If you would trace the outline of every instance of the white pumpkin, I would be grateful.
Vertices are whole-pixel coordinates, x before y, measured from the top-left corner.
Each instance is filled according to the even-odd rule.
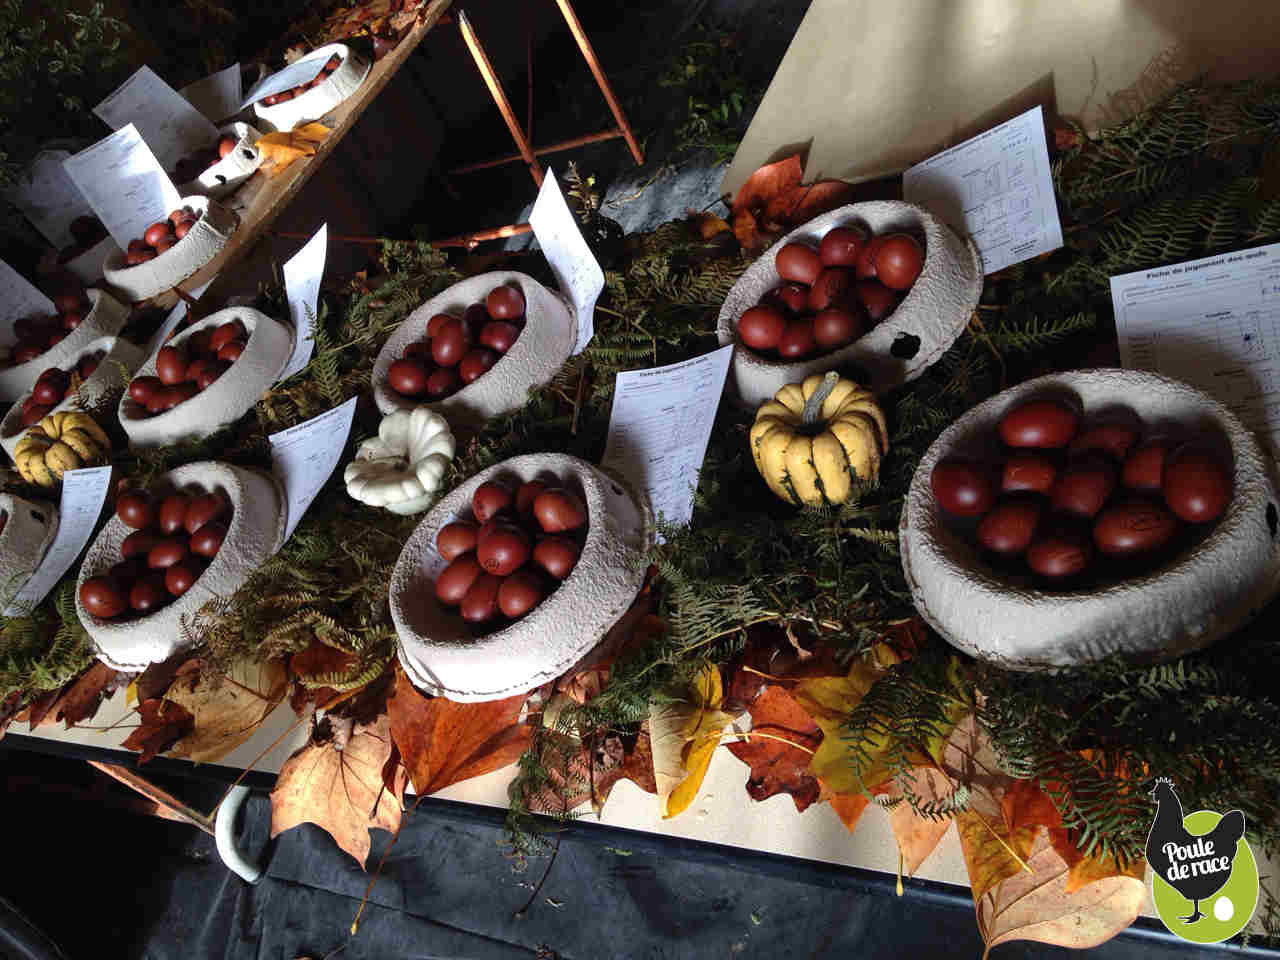
[[[348,494],[358,501],[374,507],[381,507],[402,516],[424,511],[434,500],[456,451],[456,443],[446,420],[425,405],[410,410],[399,410],[385,416],[380,423],[378,436],[364,441],[358,448],[355,460],[345,468],[344,479]]]

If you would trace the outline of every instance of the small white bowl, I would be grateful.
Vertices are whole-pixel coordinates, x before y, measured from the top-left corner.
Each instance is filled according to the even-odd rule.
[[[296,62],[318,59],[325,62],[335,53],[343,58],[341,65],[325,81],[288,101],[272,106],[264,106],[256,101],[253,106],[255,114],[273,131],[287,132],[306,122],[321,119],[354,93],[369,74],[372,64],[353,52],[346,44],[334,43],[315,49]]]
[[[974,407],[939,436],[917,466],[901,516],[899,537],[903,569],[919,614],[950,643],[969,654],[1009,669],[1032,670],[1080,665],[1117,654],[1149,663],[1196,651],[1233,632],[1254,616],[1280,588],[1280,539],[1275,528],[1280,501],[1274,465],[1251,433],[1223,404],[1185,384],[1147,371],[1096,369],[1054,374],[1024,382]],[[1153,571],[1123,581],[1072,591],[1044,591],[1035,580],[994,571],[938,507],[929,488],[933,467],[950,455],[979,455],[993,449],[995,429],[1002,416],[1024,399],[1043,392],[1073,394],[1083,402],[1085,418],[1110,406],[1133,409],[1147,429],[1170,422],[1227,440],[1234,460],[1233,498],[1206,538]]]
[[[0,511],[7,515],[6,523],[0,534],[0,611],[6,609],[42,561],[57,532],[58,526],[58,511],[53,505],[42,501],[32,501],[7,493],[0,493]]]
[[[294,332],[291,328],[250,307],[233,307],[218,311],[184,329],[167,343],[161,344],[138,370],[136,376],[155,376],[158,351],[165,346],[182,346],[196,331],[221,325],[239,319],[249,334],[247,344],[240,358],[205,390],[170,410],[148,417],[137,416],[142,407],[125,392],[118,403],[117,416],[127,435],[131,449],[149,449],[202,438],[237,420],[250,410],[279,377],[292,353]]]
[[[224,543],[210,564],[188,592],[154,614],[130,620],[103,620],[88,613],[79,599],[79,587],[88,579],[105,573],[121,559],[120,545],[132,530],[113,514],[89,547],[77,578],[76,613],[91,637],[100,660],[119,671],[137,672],[188,647],[194,638],[195,616],[209,600],[230,597],[242,586],[252,572],[279,549],[284,542],[286,499],[279,482],[269,473],[212,461],[204,461],[181,466],[161,476],[151,489],[206,493],[221,491],[229,498],[233,511]]]
[[[106,292],[90,288],[86,293],[92,307],[78,328],[71,331],[58,343],[27,363],[0,369],[0,401],[19,400],[31,392],[40,373],[51,367],[70,368],[86,351],[87,345],[104,336],[115,336],[125,326],[130,310]],[[12,320],[3,335],[4,340],[12,342]]]
[[[180,205],[203,214],[186,235],[168,250],[149,261],[132,266],[126,265],[126,254],[118,249],[103,262],[103,274],[107,283],[128,301],[135,302],[147,299],[172,288],[194,274],[212,260],[225,246],[239,224],[239,217],[235,212],[204,196],[188,195],[181,198]]]
[[[377,356],[371,376],[375,401],[382,414],[425,405],[445,416],[453,424],[479,427],[489,418],[524,406],[530,390],[548,383],[570,357],[577,340],[577,320],[572,310],[561,297],[525,274],[511,271],[496,271],[463,280],[416,308],[391,335]],[[518,286],[526,300],[525,326],[510,350],[479,378],[441,401],[403,397],[387,386],[388,369],[411,343],[425,339],[428,320],[440,312],[460,318],[470,305],[483,302],[490,291],[504,283]]]
[[[178,187],[180,194],[201,195],[216,199],[229,195],[246,182],[256,172],[263,162],[262,152],[255,146],[261,135],[255,128],[246,123],[237,121],[219,128],[220,135],[230,134],[238,138],[235,148],[216,163],[210,166],[194,180]]]
[[[919,376],[946,352],[967,326],[981,295],[984,277],[981,257],[975,245],[920,206],[898,201],[872,201],[845,206],[815,218],[782,238],[751,265],[729,292],[718,316],[717,335],[721,345],[736,345],[726,387],[729,396],[741,405],[754,408],[768,400],[785,384],[802,382],[809,375],[856,366],[866,373],[867,387],[881,395]],[[779,249],[792,242],[803,242],[816,247],[832,228],[856,223],[878,235],[900,231],[924,237],[925,259],[921,274],[894,312],[853,343],[823,355],[797,361],[770,360],[739,342],[736,323],[745,311],[757,305],[766,293],[783,282],[774,263]],[[894,343],[901,337],[919,337],[918,348],[909,356],[894,356]]]
[[[145,355],[143,349],[119,336],[104,336],[91,341],[64,369],[73,370],[81,357],[102,351],[104,355],[94,373],[81,384],[77,395],[69,391],[63,401],[52,408],[50,413],[73,409],[93,409],[101,405],[113,403],[123,391],[126,381],[143,362]],[[31,395],[29,391],[9,409],[0,422],[0,445],[12,459],[17,445],[26,429],[21,426],[21,404]]]
[[[596,466],[567,455],[544,453],[515,457],[479,473],[441,499],[408,539],[394,569],[390,589],[390,605],[399,640],[398,653],[404,669],[418,688],[462,703],[507,698],[555,679],[590,651],[631,605],[642,586],[654,537],[653,515],[647,500],[622,480]],[[523,481],[552,478],[583,496],[588,515],[586,539],[576,566],[559,587],[524,617],[483,637],[474,637],[456,612],[444,608],[436,598],[434,580],[447,565],[435,549],[436,533],[447,523],[470,517],[473,490],[493,477]]]

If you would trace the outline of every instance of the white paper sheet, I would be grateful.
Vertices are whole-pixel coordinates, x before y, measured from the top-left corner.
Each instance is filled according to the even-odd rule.
[[[21,318],[32,316],[52,316],[57,312],[53,303],[48,297],[4,261],[0,261],[0,314],[6,323],[5,329],[0,337],[12,338],[11,321]]]
[[[126,250],[131,240],[142,236],[149,225],[166,219],[169,213],[181,205],[178,192],[135,126],[130,124],[64,161],[65,170],[87,200],[121,250]]]
[[[662,367],[617,374],[609,430],[602,464],[622,474],[650,496],[655,517],[676,525],[687,524],[692,516],[693,498],[732,354],[732,344],[696,358]]]
[[[319,292],[327,254],[327,224],[324,224],[299,252],[283,265],[283,273],[291,320],[294,325],[296,336],[293,354],[277,382],[281,381],[303,369],[309,361],[314,350],[312,328],[318,305]]]
[[[591,252],[551,170],[548,170],[529,219],[539,244],[554,272],[562,291],[572,302],[578,321],[577,342],[573,354],[582,352],[593,336],[595,304],[604,286],[604,276],[601,268]]]
[[[971,235],[981,252],[987,274],[1061,247],[1063,239],[1049,165],[1042,107],[1037,107],[904,171],[903,192],[905,200],[928,208],[960,232]]]
[[[74,239],[69,229],[71,222],[80,216],[93,213],[89,203],[64,170],[63,161],[71,155],[63,150],[47,150],[39,152],[29,166],[19,177],[17,185],[7,195],[51,245],[60,249],[73,243]]]
[[[210,121],[215,124],[239,112],[242,99],[242,79],[240,62],[182,88],[178,93]]]
[[[325,484],[342,457],[350,431],[358,398],[354,397],[332,410],[269,437],[272,448],[273,471],[284,485],[287,503],[286,541],[291,537],[303,515]]]
[[[156,352],[164,343],[170,334],[178,325],[188,312],[186,300],[180,299],[174,307],[148,343],[146,349],[148,356]],[[213,282],[212,279],[197,288],[189,291],[189,295],[197,301]]]
[[[1121,360],[1125,367],[1155,371],[1194,385],[1228,406],[1280,456],[1280,243],[1112,277],[1110,280]]]
[[[238,108],[243,109],[270,95],[309,83],[316,77],[327,62],[325,58],[316,57],[293,63],[279,71],[264,78],[256,84],[243,97]]]
[[[54,539],[40,565],[16,595],[4,614],[11,617],[25,615],[38,605],[63,576],[84,548],[97,522],[110,486],[112,467],[105,466],[68,471],[64,474],[59,511],[59,525]]]
[[[203,114],[148,67],[143,66],[93,109],[94,113],[115,131],[132,123],[166,170],[172,169],[179,159],[196,150],[214,145],[218,138],[217,128]]]

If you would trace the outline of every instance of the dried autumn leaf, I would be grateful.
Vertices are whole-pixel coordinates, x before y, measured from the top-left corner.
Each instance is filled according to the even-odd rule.
[[[842,181],[828,180],[806,185],[802,184],[793,187],[773,198],[764,211],[764,220],[769,223],[775,223],[789,229],[800,225],[817,216],[835,209],[849,202],[853,194],[853,186]]]
[[[854,660],[845,676],[805,679],[796,684],[793,695],[797,703],[807,712],[822,731],[823,738],[809,764],[809,771],[835,794],[852,794],[864,791],[889,777],[890,771],[882,760],[886,743],[854,744],[846,738],[843,727],[853,709],[858,705],[882,672],[882,667],[875,657],[868,655]],[[857,752],[858,746],[864,746],[873,758],[869,764]]]
[[[356,724],[342,750],[328,739],[314,740],[291,756],[283,766],[271,795],[272,810],[271,837],[305,822],[315,824],[330,834],[338,846],[355,858],[363,870],[370,848],[369,830],[375,827],[394,832],[400,824],[402,799],[406,778],[402,767],[390,790],[384,788],[381,773],[393,749],[388,718],[384,715],[372,724]]]
[[[297,713],[301,714],[308,704],[326,704],[338,695],[338,691],[331,687],[321,685],[325,678],[348,675],[359,661],[356,656],[344,650],[328,645],[314,638],[307,648],[290,656],[288,662],[289,671],[296,681],[290,697],[290,704]]]
[[[263,157],[262,167],[268,176],[274,175],[284,169],[295,161],[314,155],[318,146],[328,135],[329,129],[322,124],[312,122],[288,132],[275,132],[264,135],[255,143]]]
[[[691,211],[688,217],[688,221],[694,232],[703,240],[708,240],[722,232],[731,231],[729,224],[722,218],[712,213],[704,211]]]
[[[684,700],[667,704],[650,703],[649,722],[657,792],[662,803],[664,819],[676,816],[692,803],[703,780],[724,728],[733,718],[721,710],[723,695],[719,669],[708,664],[691,685]]]
[[[30,730],[34,730],[44,722],[50,711],[61,695],[62,689],[56,689],[43,694],[37,698],[15,715],[14,719],[23,722],[28,722]],[[50,717],[50,722],[54,719]]]
[[[752,769],[745,790],[753,800],[760,801],[779,793],[790,794],[799,813],[819,798],[820,786],[817,779],[808,772],[809,761],[822,739],[823,733],[805,710],[782,686],[772,684],[765,687],[749,706],[753,726],[745,742],[727,743],[729,751]]]
[[[655,777],[650,735],[646,722],[642,727],[631,749],[624,747],[622,763],[592,778],[592,809],[599,815],[614,786],[623,779],[629,780],[646,793],[657,794],[657,785]]]
[[[104,697],[113,693],[119,676],[118,672],[100,662],[96,663],[66,688],[47,713],[57,720],[63,720],[67,729],[95,715]]]
[[[905,875],[911,876],[935,849],[943,836],[951,828],[952,818],[936,819],[919,815],[905,799],[903,787],[898,777],[887,786],[886,795],[900,800],[889,811],[890,825],[902,858],[902,870]],[[916,797],[927,803],[941,804],[951,799],[955,785],[943,774],[933,767],[915,767],[906,777],[908,786]]]
[[[802,183],[803,167],[799,154],[794,154],[786,158],[763,166],[750,175],[740,188],[734,200],[733,212],[746,211],[756,214],[767,209],[772,204]]]
[[[829,799],[830,804],[850,832],[854,830],[862,814],[870,803],[870,799],[866,794],[859,793],[855,794],[833,794]]]
[[[142,723],[133,730],[122,745],[125,749],[141,751],[137,762],[140,766],[169,748],[172,744],[192,730],[194,723],[193,715],[183,707],[171,701],[163,699],[150,699],[142,702],[137,709]]]
[[[206,668],[185,672],[170,686],[165,698],[186,708],[194,716],[194,730],[173,747],[172,755],[200,763],[217,761],[248,740],[266,718],[282,701],[287,689],[287,680],[283,661],[277,660],[260,663],[243,660],[232,665],[226,677],[218,677]]]

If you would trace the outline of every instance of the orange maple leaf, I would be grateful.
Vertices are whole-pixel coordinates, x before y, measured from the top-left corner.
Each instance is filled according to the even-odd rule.
[[[761,801],[781,792],[790,794],[798,812],[802,812],[820,797],[819,781],[807,771],[814,751],[823,738],[823,733],[806,710],[781,686],[771,683],[763,689],[750,705],[752,728],[745,741],[727,743],[729,751],[752,769],[745,788],[752,800]]]

